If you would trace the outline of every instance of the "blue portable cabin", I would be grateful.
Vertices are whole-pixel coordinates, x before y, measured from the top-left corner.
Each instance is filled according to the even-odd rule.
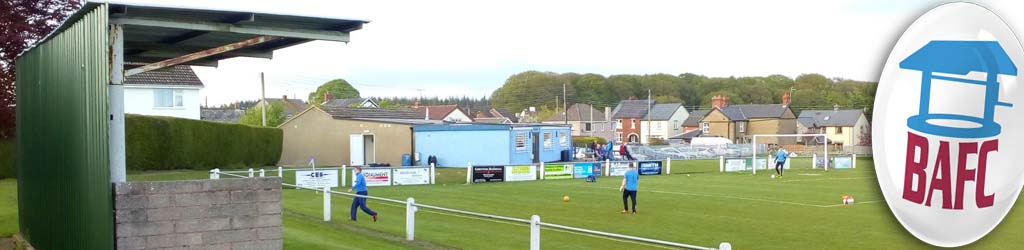
[[[467,166],[470,162],[474,165],[507,165],[530,164],[536,162],[546,162],[561,161],[563,150],[571,150],[571,138],[570,127],[566,125],[532,124],[492,124],[461,123],[457,124],[434,124],[413,126],[415,151],[424,159],[434,155],[437,159],[437,167],[458,167]],[[421,161],[424,165],[428,161]]]

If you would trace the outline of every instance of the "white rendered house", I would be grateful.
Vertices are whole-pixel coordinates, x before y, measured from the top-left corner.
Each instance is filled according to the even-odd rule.
[[[156,116],[166,116],[200,120],[200,97],[199,92],[204,86],[190,66],[178,65],[126,77],[124,81],[124,108],[126,113]]]

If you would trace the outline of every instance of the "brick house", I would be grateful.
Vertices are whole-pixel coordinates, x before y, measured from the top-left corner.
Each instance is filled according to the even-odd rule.
[[[712,109],[699,121],[704,136],[710,136],[727,138],[735,143],[752,143],[753,135],[762,134],[797,134],[797,121],[793,111],[789,107],[789,97],[788,92],[783,98],[783,104],[758,104],[730,105],[728,96],[715,96],[712,100]],[[794,144],[797,138],[789,137],[785,138],[773,137],[760,138],[758,143],[779,144]]]
[[[619,103],[612,112],[613,113],[612,118],[615,122],[615,135],[616,141],[620,143],[627,142],[640,142],[642,134],[641,127],[641,122],[647,114],[649,109],[649,105],[654,105],[646,100],[624,100]]]

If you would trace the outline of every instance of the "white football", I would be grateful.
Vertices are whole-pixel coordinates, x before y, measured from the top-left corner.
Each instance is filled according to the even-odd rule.
[[[771,175],[772,180],[773,179],[776,178],[776,175],[772,174],[774,175]]]

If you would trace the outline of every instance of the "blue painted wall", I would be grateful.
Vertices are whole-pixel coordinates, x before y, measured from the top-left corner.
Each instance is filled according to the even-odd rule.
[[[487,130],[483,131],[424,131],[415,133],[415,147],[421,158],[420,162],[425,165],[430,154],[438,157],[438,167],[466,167],[468,162],[477,165],[501,165],[509,163],[509,153],[507,149],[510,147],[507,130]]]
[[[552,162],[561,160],[561,151],[567,149],[571,146],[570,128],[549,126],[517,127],[506,125],[474,125],[461,124],[457,125],[422,125],[414,127],[416,151],[420,154],[420,163],[425,165],[430,154],[438,157],[438,167],[463,167],[470,163],[474,165],[497,165],[528,164],[532,163],[533,155],[533,133],[539,133],[540,160],[546,162]],[[526,137],[523,147],[516,147],[516,137],[519,133]],[[549,133],[551,137],[551,144],[546,148],[544,144],[544,133]],[[561,137],[565,137],[565,144],[561,143]]]
[[[509,139],[513,144],[508,149],[511,155],[510,164],[528,164],[532,163],[532,158],[533,140],[531,134],[534,131],[530,128],[514,128],[508,135]],[[526,141],[523,148],[516,148],[515,141],[516,136],[520,134],[525,135]]]

